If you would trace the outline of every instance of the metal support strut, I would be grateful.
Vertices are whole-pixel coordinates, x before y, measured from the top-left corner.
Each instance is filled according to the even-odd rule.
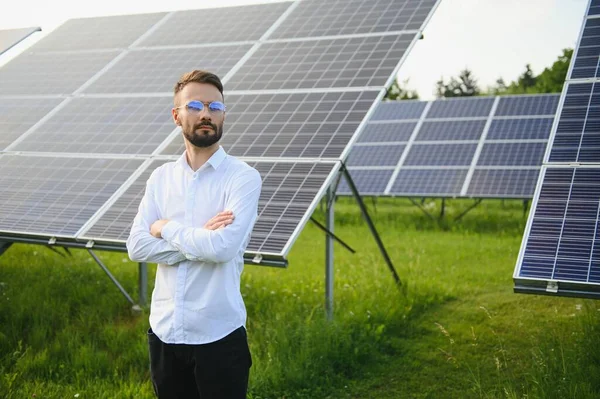
[[[133,310],[140,311],[141,309],[140,305],[136,304],[132,298],[113,275],[107,267],[103,263],[94,252],[89,248],[88,251],[92,257],[108,276],[111,280],[117,287],[125,297],[132,305]]]
[[[373,235],[380,250],[388,266],[397,285],[401,287],[401,281],[384,246],[376,229],[368,213],[365,205],[346,167],[342,163],[342,171],[344,174],[347,182],[354,196],[357,201],[362,213],[362,215],[366,222]]]
[[[357,252],[341,239],[335,235],[332,231],[328,230],[328,228],[312,217],[310,219],[319,229],[323,230],[326,234],[330,236],[341,245],[353,254]],[[329,204],[326,204],[327,209],[326,212],[326,216],[329,209]]]
[[[325,236],[325,258],[326,262],[325,279],[325,301],[326,315],[328,320],[333,320],[333,293],[334,285],[333,287],[334,271],[333,267],[334,257],[334,238],[333,234],[334,226],[334,203],[333,199],[335,195],[331,188],[327,190],[326,211],[326,230],[332,233]]]

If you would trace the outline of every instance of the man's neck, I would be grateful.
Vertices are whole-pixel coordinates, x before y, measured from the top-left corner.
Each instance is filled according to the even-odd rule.
[[[185,143],[186,151],[186,159],[188,164],[194,172],[196,171],[206,163],[210,158],[219,148],[219,143],[216,143],[209,147],[203,148],[197,147],[193,145],[188,142]]]

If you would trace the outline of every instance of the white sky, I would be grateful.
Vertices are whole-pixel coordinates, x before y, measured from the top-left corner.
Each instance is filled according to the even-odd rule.
[[[472,69],[482,88],[493,84],[498,77],[503,77],[507,83],[516,79],[528,62],[536,74],[553,63],[565,47],[575,47],[588,0],[443,0],[424,31],[424,40],[420,40],[407,57],[399,72],[400,81],[409,78],[409,88],[417,90],[422,99],[431,99],[433,95],[435,82],[442,77],[456,76],[464,68]],[[267,0],[221,0],[217,2],[201,0],[138,1],[126,0],[76,1],[64,0],[5,0],[0,7],[0,29],[40,26],[43,30],[10,51],[0,58],[1,65],[68,19],[83,17],[130,14],[271,2]]]

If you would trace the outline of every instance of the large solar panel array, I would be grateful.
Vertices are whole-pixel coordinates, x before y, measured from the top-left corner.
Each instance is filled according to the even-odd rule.
[[[34,33],[41,30],[39,27],[35,27],[31,28],[22,28],[12,29],[0,30],[0,55],[1,55],[25,39]]]
[[[259,170],[264,180],[258,219],[247,254],[282,260],[337,173],[353,141],[410,47],[418,40],[423,25],[439,0],[304,0],[265,4],[163,13],[70,20],[0,69],[0,167],[6,181],[0,181],[0,197],[7,198],[4,207],[0,206],[0,232],[29,236],[56,237],[103,244],[124,244],[149,174],[161,163],[176,159],[183,152],[182,139],[171,118],[172,87],[182,73],[194,69],[207,69],[219,74],[223,80],[228,111],[222,144],[228,153],[242,158]],[[32,175],[34,184],[18,184]],[[27,198],[20,207],[16,202],[20,197]]]
[[[597,69],[600,58],[600,30],[597,17],[600,12],[600,4],[593,0],[583,23],[581,37],[563,91],[559,108],[552,132],[514,274],[515,291],[520,292],[592,297],[600,298],[600,92],[600,82]]]
[[[347,164],[361,194],[379,196],[473,197],[482,198],[532,198],[543,157],[560,97],[556,94],[478,97],[425,101],[392,101],[380,103],[358,141],[352,148]],[[337,192],[340,196],[352,194],[343,180]]]

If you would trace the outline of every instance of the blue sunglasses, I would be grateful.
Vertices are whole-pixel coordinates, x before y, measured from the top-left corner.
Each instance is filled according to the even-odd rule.
[[[205,103],[201,101],[193,100],[182,106],[176,107],[174,108],[177,109],[185,107],[189,112],[195,113],[199,113],[204,109],[205,105],[208,106],[209,112],[214,113],[225,112],[226,109],[225,104],[219,101],[214,101],[209,103]]]

